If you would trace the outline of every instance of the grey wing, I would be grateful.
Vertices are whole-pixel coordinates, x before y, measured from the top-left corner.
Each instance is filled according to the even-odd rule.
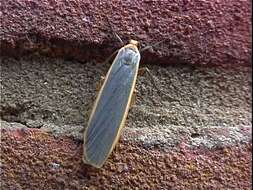
[[[124,116],[130,96],[131,91],[133,83],[134,82],[140,59],[139,54],[134,54],[133,50],[127,49],[120,52],[116,58],[112,66],[108,75],[102,90],[94,112],[90,120],[86,134],[85,142],[86,152],[86,156],[89,161],[98,166],[102,165],[108,156],[119,132],[120,132],[120,125]]]

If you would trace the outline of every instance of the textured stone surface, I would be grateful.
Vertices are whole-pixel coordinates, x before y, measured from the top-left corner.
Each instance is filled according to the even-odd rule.
[[[1,161],[0,172],[2,183],[2,189],[74,189],[156,189],[242,189],[250,189],[251,183],[250,177],[251,175],[251,144],[243,144],[239,146],[227,147],[211,151],[202,149],[190,150],[183,146],[183,144],[179,145],[176,151],[162,152],[156,149],[146,149],[139,145],[122,141],[117,146],[115,151],[110,157],[103,168],[98,170],[82,164],[81,157],[81,144],[68,138],[51,136],[37,129],[30,130],[22,129],[7,130],[1,129],[2,140],[1,145]]]
[[[248,142],[251,138],[251,73],[251,69],[247,67],[238,67],[234,69],[196,67],[188,66],[172,66],[162,67],[154,65],[148,67],[155,80],[155,85],[147,73],[138,77],[136,89],[136,103],[130,110],[126,124],[125,139],[140,141],[147,146],[166,146],[173,147],[183,140],[189,146],[204,146],[209,148],[229,145],[240,142]],[[14,123],[20,123],[30,128],[40,128],[56,135],[67,135],[78,139],[82,139],[82,129],[85,128],[89,112],[93,103],[96,92],[96,83],[100,80],[100,76],[105,73],[109,65],[102,65],[94,63],[82,64],[78,62],[39,57],[24,57],[18,61],[12,58],[3,58],[1,70],[2,76],[2,87],[0,113],[1,118],[7,122]]]
[[[1,129],[1,161],[0,165],[1,189],[157,189],[250,189],[252,137],[251,121],[252,85],[250,62],[251,46],[250,21],[250,1],[227,0],[223,1],[136,1],[70,1],[0,0],[0,19],[1,89],[0,121]],[[147,74],[138,77],[136,103],[130,111],[120,142],[102,169],[98,170],[84,165],[81,160],[82,152],[82,137],[88,114],[96,93],[96,84],[108,69],[109,65],[97,64],[105,59],[120,46],[112,31],[113,30],[126,41],[130,38],[136,39],[147,45],[166,39],[163,43],[151,50],[142,53],[142,62],[148,64],[155,84]],[[107,15],[113,28],[110,27],[105,15]],[[47,58],[40,55],[52,56],[57,58]],[[17,60],[5,56],[15,56]]]
[[[183,63],[217,65],[224,64],[226,65],[237,64],[249,65],[251,51],[250,40],[250,27],[251,23],[250,16],[250,1],[241,0],[209,1],[148,1],[144,0],[122,1],[103,1],[97,0],[93,1],[78,1],[80,0],[68,1],[61,0],[55,1],[47,0],[43,1],[13,0],[1,0],[1,7],[0,18],[2,22],[0,30],[1,54],[6,54],[14,56],[18,56],[31,53],[85,60],[95,59],[100,61],[106,58],[116,49],[120,46],[112,31],[115,31],[125,42],[130,38],[136,39],[145,44],[153,44],[162,40],[167,39],[164,43],[156,48],[154,52],[150,51],[142,53],[142,61],[146,63],[160,63],[167,64],[183,62]],[[112,27],[108,24],[107,17],[110,21]]]

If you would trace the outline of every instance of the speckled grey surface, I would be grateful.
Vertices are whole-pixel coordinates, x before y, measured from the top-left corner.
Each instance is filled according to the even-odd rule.
[[[131,108],[124,132],[124,139],[134,140],[153,145],[165,145],[172,146],[184,142],[190,146],[196,146],[203,145],[209,147],[219,145],[251,140],[251,68],[241,67],[234,69],[196,67],[188,66],[170,66],[164,67],[152,65],[147,65],[152,74],[155,84],[147,73],[138,77],[137,86],[137,96],[135,105]],[[40,128],[55,134],[67,135],[78,139],[82,139],[82,130],[86,125],[89,111],[95,97],[97,84],[101,75],[105,75],[110,64],[104,65],[93,63],[84,63],[39,57],[26,57],[19,60],[8,58],[2,58],[1,75],[2,80],[1,107],[1,118],[5,124],[11,123],[15,127],[15,122],[27,127]]]

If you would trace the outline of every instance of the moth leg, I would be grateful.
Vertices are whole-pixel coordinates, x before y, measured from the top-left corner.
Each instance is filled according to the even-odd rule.
[[[113,57],[114,56],[118,53],[118,50],[114,51],[102,64],[107,64]]]
[[[136,95],[137,91],[138,90],[134,89],[131,99],[130,106],[130,108],[133,107],[133,106],[136,102]]]
[[[136,96],[138,95],[136,95],[138,91],[135,89],[134,90],[131,98],[130,107],[130,108],[134,106],[136,102]],[[150,72],[148,68],[147,67],[143,67],[138,70],[138,75],[144,75],[145,72]]]
[[[157,88],[157,86],[153,75],[150,70],[146,67],[143,67],[138,70],[138,74],[142,76],[143,75],[146,73],[148,74],[150,78],[152,83],[153,83],[154,87]],[[158,91],[159,92],[160,92],[159,88]]]
[[[105,78],[104,76],[100,76],[100,80],[96,83],[96,88],[95,97],[98,95],[99,91],[101,88],[103,84]],[[88,109],[85,114],[86,118],[90,118],[89,117],[92,111],[93,106],[95,99],[91,99],[93,100],[89,103],[88,108]]]
[[[84,125],[83,130],[82,128],[80,132],[83,133],[84,133],[85,130],[88,124],[88,122],[92,109],[92,104],[93,106],[92,102],[89,102],[87,106],[87,108],[84,114]]]
[[[90,115],[91,114],[94,103],[94,99],[93,99],[88,103],[87,108],[84,114],[85,122],[85,126],[87,126]],[[103,76],[101,76],[100,79],[96,84],[96,95],[95,97],[98,95],[99,91],[103,84],[105,77]],[[84,126],[84,128],[79,132],[84,132],[85,128]]]
[[[150,70],[146,67],[141,67],[143,68],[139,68],[138,72],[138,76],[139,75],[143,76],[145,72],[149,72],[150,74]]]
[[[144,75],[146,73],[148,74],[151,80],[151,82],[156,90],[157,90],[158,93],[162,100],[163,95],[162,97],[163,94],[160,90],[157,84],[156,83],[155,79],[153,75],[150,70],[146,67],[143,67],[139,69],[138,72],[139,75]],[[164,103],[162,102],[161,102],[162,104]]]
[[[105,77],[104,76],[100,76],[100,80],[97,82],[96,87],[96,95],[97,95],[99,91],[103,84]]]

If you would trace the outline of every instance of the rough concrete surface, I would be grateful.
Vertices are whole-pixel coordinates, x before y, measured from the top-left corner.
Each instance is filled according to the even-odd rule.
[[[1,2],[0,6],[1,80],[0,119],[1,154],[0,172],[2,189],[158,189],[251,189],[252,120],[252,82],[250,56],[251,51],[250,16],[250,1],[144,1],[48,1],[15,0]],[[138,76],[135,103],[130,110],[120,141],[102,169],[98,170],[85,165],[81,162],[82,150],[82,138],[92,104],[96,96],[96,89],[102,75],[106,74],[110,64],[100,64],[119,46],[112,29],[125,41],[130,37],[149,44],[169,38],[152,51],[142,52],[142,65],[149,68],[151,76],[147,73]],[[107,15],[112,27],[108,24],[105,14]]]
[[[209,189],[250,189],[251,183],[250,177],[251,153],[251,144],[242,144],[239,146],[225,147],[215,150],[190,150],[182,146],[178,146],[176,151],[162,152],[156,149],[145,150],[139,144],[121,141],[102,169],[98,169],[92,168],[83,164],[81,159],[82,149],[82,145],[68,138],[60,137],[55,137],[37,129],[16,129],[12,130],[2,130],[2,141],[1,168],[2,188],[5,189],[60,189],[130,189]]]
[[[172,146],[180,142],[183,138],[191,144],[198,140],[208,147],[224,142],[246,140],[250,139],[251,123],[251,67],[239,67],[235,69],[211,68],[175,65],[163,67],[149,64],[149,69],[156,84],[152,83],[152,78],[146,73],[138,77],[136,89],[136,101],[128,116],[126,131],[138,133],[130,138],[147,143]],[[40,128],[57,133],[81,138],[82,129],[85,125],[96,93],[96,84],[100,81],[100,76],[105,74],[109,65],[104,65],[93,63],[84,63],[41,57],[28,57],[18,60],[11,58],[2,58],[1,77],[2,75],[2,88],[0,114],[2,119],[9,122],[17,122],[31,128]],[[216,134],[218,139],[210,140],[214,135],[208,137],[208,133],[224,130],[224,134]],[[250,132],[245,134],[243,129]],[[143,134],[147,134],[148,138]]]
[[[46,0],[42,1],[30,0],[1,0],[1,8],[0,17],[2,21],[2,27],[0,27],[0,32],[1,52],[16,57],[31,53],[36,53],[58,57],[63,57],[72,59],[87,60],[93,59],[98,60],[103,60],[121,45],[113,33],[117,33],[125,42],[130,38],[138,40],[145,45],[153,44],[162,40],[167,39],[164,43],[155,48],[155,51],[151,51],[143,52],[142,62],[169,64],[181,62],[195,64],[222,65],[248,65],[250,60],[251,48],[251,38],[250,23],[251,25],[250,1],[246,0],[234,0],[190,1],[186,0],[182,1],[158,1],[136,0],[129,1],[115,0],[111,1],[99,0],[88,0],[84,1],[76,0],[71,1],[59,0]]]
[[[165,189],[169,188],[182,189],[226,188],[249,189],[250,185],[249,177],[250,173],[251,131],[251,69],[247,67],[239,67],[234,69],[195,67],[184,65],[162,67],[154,65],[149,65],[155,84],[151,82],[150,76],[146,74],[138,78],[136,104],[131,108],[122,137],[122,142],[118,144],[113,155],[120,158],[114,159],[110,158],[101,172],[88,169],[80,163],[81,154],[82,133],[88,118],[88,114],[96,93],[96,82],[100,81],[100,77],[110,66],[93,63],[84,63],[41,57],[24,57],[18,60],[4,57],[2,58],[1,75],[2,83],[1,102],[2,154],[2,175],[4,189],[18,188],[31,189],[38,189],[38,183],[43,183],[45,189],[93,189],[111,189],[116,188],[141,189],[145,183],[145,189]],[[27,131],[27,128],[39,128],[32,140],[29,135],[22,138],[22,131]],[[228,166],[224,167],[222,159],[227,153],[219,150],[224,148],[228,150]],[[134,169],[129,173],[120,171],[136,165],[143,169]],[[36,147],[47,152],[41,159],[39,151],[34,151]],[[71,151],[64,152],[59,154],[53,151],[61,152],[67,146],[72,146]],[[184,156],[180,151],[182,147],[191,152]],[[205,150],[193,157],[187,157],[196,151]],[[54,147],[51,141],[57,144],[61,142],[60,149]],[[17,164],[17,169],[10,169],[13,162]],[[65,183],[67,176],[71,175],[71,180]],[[201,161],[201,165],[195,160],[198,156]],[[21,130],[21,139],[17,141],[16,136],[20,135]],[[77,156],[73,151],[76,147],[78,151]],[[44,136],[48,139],[44,146]],[[216,180],[223,181],[218,186]],[[170,167],[165,163],[172,161]],[[150,174],[144,169],[149,167]],[[240,164],[241,168],[237,168],[236,164]],[[44,133],[50,132],[53,136]],[[10,130],[17,128],[16,132]],[[18,152],[19,146],[22,152]],[[126,146],[131,150],[125,150]],[[65,138],[66,135],[72,139]],[[14,150],[9,154],[10,149]],[[166,157],[171,154],[171,158]],[[187,176],[187,180],[182,180]],[[235,182],[237,178],[241,179]]]

